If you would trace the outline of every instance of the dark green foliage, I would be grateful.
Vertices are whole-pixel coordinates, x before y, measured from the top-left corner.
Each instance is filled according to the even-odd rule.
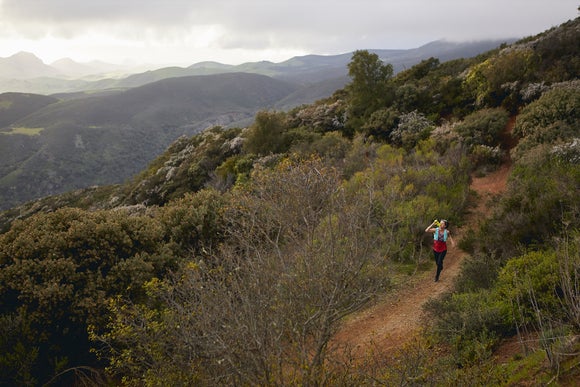
[[[342,165],[347,154],[352,146],[352,142],[337,131],[324,133],[324,135],[317,135],[304,130],[303,135],[292,140],[293,144],[291,150],[306,157],[312,154],[318,155],[326,159],[331,163]],[[294,136],[296,132],[292,131],[290,135]],[[296,130],[301,132],[301,129]]]
[[[254,124],[249,128],[244,145],[245,152],[254,153],[263,156],[273,153],[280,153],[288,150],[289,142],[286,133],[288,126],[285,113],[279,112],[259,112],[256,116]]]
[[[27,319],[25,315],[13,313],[3,313],[0,317],[0,384],[5,385],[37,385],[38,381],[35,376],[40,373],[33,371],[37,364],[39,353],[39,341],[34,331],[30,327],[31,322]]]
[[[462,78],[460,74],[472,65],[475,60],[461,59],[441,63],[434,57],[421,62],[416,70],[415,66],[397,75],[393,80],[396,85],[396,99],[393,104],[402,112],[408,113],[416,110],[424,114],[438,124],[442,118],[447,118],[451,115],[461,116],[472,109],[471,105],[473,101],[464,89]]]
[[[373,112],[365,123],[361,127],[359,131],[366,136],[372,137],[378,140],[387,142],[390,140],[392,132],[396,129],[400,119],[400,113],[392,108],[383,108]]]
[[[8,232],[0,236],[0,302],[4,319],[10,319],[12,327],[18,333],[16,337],[12,337],[13,332],[6,330],[0,341],[3,346],[0,352],[6,354],[2,367],[8,374],[8,380],[15,378],[33,377],[40,382],[66,368],[81,365],[96,365],[95,360],[88,352],[87,325],[92,324],[103,327],[107,319],[106,298],[116,294],[123,294],[134,299],[142,298],[141,284],[155,276],[162,275],[172,263],[173,258],[160,250],[162,234],[159,224],[149,217],[129,217],[125,212],[90,212],[74,209],[62,209],[53,213],[36,215],[25,221],[15,223]],[[22,351],[31,355],[23,359]],[[18,359],[23,362],[17,365],[13,359]]]
[[[508,147],[502,143],[509,119],[508,113],[502,108],[490,108],[479,110],[467,116],[458,124],[453,128],[457,134],[460,142],[469,150],[471,162],[475,168],[483,166],[498,166],[504,158],[504,152],[500,146]]]
[[[488,252],[497,254],[505,259],[518,253],[518,249],[522,246],[544,246],[549,243],[553,235],[557,235],[562,231],[564,226],[560,220],[564,214],[572,214],[577,212],[577,194],[580,189],[580,170],[577,165],[556,161],[553,155],[542,154],[534,161],[527,165],[519,165],[515,167],[506,194],[499,204],[499,209],[490,219],[482,225],[478,240],[481,249]],[[574,227],[579,227],[575,222]]]
[[[194,194],[190,193],[179,199],[174,200],[159,210],[159,219],[167,238],[168,245],[175,249],[175,256],[195,255],[200,254],[204,251],[210,251],[222,240],[224,231],[223,208],[225,204],[225,198],[216,191],[207,189]]]
[[[576,18],[570,21],[539,35],[541,37],[535,41],[535,50],[540,59],[538,66],[542,79],[548,82],[557,82],[575,79],[580,73],[580,48],[578,44],[578,27],[580,24],[580,19]]]
[[[499,145],[501,139],[500,135],[507,125],[509,118],[508,114],[503,108],[495,108],[493,109],[482,109],[467,116],[455,129],[465,144],[469,147],[474,147],[478,145],[484,145],[493,147]]]
[[[534,147],[543,144],[551,144],[566,141],[580,135],[580,113],[577,108],[580,104],[580,84],[576,83],[563,83],[546,92],[537,100],[524,107],[516,122],[514,133],[520,140],[516,152],[516,157],[522,157]]]
[[[354,53],[348,66],[349,75],[353,81],[346,88],[349,94],[350,111],[353,117],[367,117],[376,110],[382,107],[388,106],[392,103],[393,95],[391,80],[393,73],[393,69],[392,65],[383,63],[377,55],[364,50],[361,50]]]
[[[440,83],[440,75],[436,74],[435,70],[441,65],[437,58],[430,58],[423,61],[409,69],[399,73],[394,80],[397,85],[395,105],[400,112],[410,112],[414,110],[419,110],[423,112],[429,111],[430,112],[436,110],[431,110],[429,105],[433,104],[433,96],[441,94],[432,89]]]
[[[433,57],[423,60],[418,64],[414,66],[410,69],[406,71],[406,73],[400,78],[405,79],[410,79],[419,80],[424,78],[431,72],[438,68],[441,64],[439,59]]]
[[[455,359],[461,367],[467,367],[489,358],[500,337],[510,334],[512,330],[507,320],[508,306],[497,299],[495,294],[485,290],[480,290],[475,292],[461,293],[449,293],[437,300],[433,299],[428,302],[425,307],[426,312],[436,319],[434,326],[435,333],[444,341],[452,346]]]
[[[502,265],[501,261],[492,255],[479,253],[475,256],[470,256],[464,261],[461,272],[456,281],[455,285],[458,292],[474,292],[480,289],[488,289],[493,286],[497,278],[498,273]]]

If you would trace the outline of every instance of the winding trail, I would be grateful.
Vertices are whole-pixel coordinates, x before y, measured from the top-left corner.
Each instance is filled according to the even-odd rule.
[[[351,317],[345,321],[331,341],[331,347],[349,348],[352,360],[363,359],[371,352],[376,356],[386,355],[398,349],[421,331],[423,315],[422,308],[431,298],[435,298],[451,290],[455,278],[459,275],[462,262],[468,254],[456,246],[449,245],[444,268],[439,282],[434,282],[435,265],[433,262],[433,270],[415,276],[397,290],[381,298],[371,307]],[[507,146],[507,156],[499,169],[482,177],[472,177],[470,188],[477,193],[476,207],[472,209],[466,218],[465,226],[457,228],[451,227],[454,239],[458,243],[464,233],[476,227],[479,219],[488,217],[488,203],[505,191],[507,179],[511,170],[511,161],[508,150],[513,146],[513,141],[503,141]],[[503,135],[509,139],[515,121],[512,117]]]

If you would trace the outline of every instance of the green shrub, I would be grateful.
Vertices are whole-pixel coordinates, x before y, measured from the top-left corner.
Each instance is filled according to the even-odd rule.
[[[462,140],[467,146],[472,148],[476,146],[485,146],[494,147],[500,144],[501,140],[500,135],[507,125],[509,118],[508,112],[501,108],[494,108],[492,109],[483,109],[469,115],[455,127],[455,131],[458,133]]]
[[[514,128],[514,135],[520,138],[520,142],[516,150],[517,159],[523,157],[527,151],[536,146],[544,144],[552,144],[568,140],[574,137],[580,137],[580,112],[578,112],[578,106],[580,106],[580,87],[573,84],[569,84],[566,86],[555,88],[545,93],[537,100],[525,107],[517,118],[516,124]]]
[[[286,114],[282,112],[270,112],[262,111],[256,115],[254,124],[249,128],[244,145],[244,150],[249,153],[254,153],[263,156],[273,153],[280,153],[288,150],[289,142],[285,134],[288,130],[288,126]]]
[[[456,280],[455,286],[457,291],[462,292],[471,292],[476,291],[479,289],[488,289],[493,286],[497,278],[498,273],[501,267],[501,262],[497,259],[490,255],[477,254],[479,255],[468,257],[463,263],[461,272]]]
[[[371,136],[382,141],[386,141],[389,139],[392,132],[398,125],[400,118],[400,114],[396,109],[390,108],[384,108],[374,111],[360,128],[360,132],[367,136]]]
[[[426,303],[424,309],[434,320],[433,330],[441,340],[452,345],[457,364],[470,365],[480,360],[484,360],[490,356],[494,347],[502,336],[510,334],[512,329],[506,318],[509,306],[500,299],[491,290],[480,290],[469,293],[448,293],[438,300],[432,299]]]
[[[411,150],[418,142],[427,138],[434,127],[433,123],[422,114],[416,111],[414,111],[409,113],[401,115],[399,122],[396,128],[391,132],[390,137],[391,142],[408,150]]]
[[[91,212],[67,208],[46,214],[39,214],[13,224],[11,229],[0,236],[0,304],[3,320],[13,319],[16,331],[20,336],[18,340],[8,337],[0,337],[1,346],[14,344],[16,349],[1,347],[0,353],[11,354],[6,358],[0,358],[0,368],[8,369],[14,377],[30,377],[44,383],[52,376],[68,367],[97,365],[89,351],[87,324],[103,327],[107,322],[106,298],[119,293],[136,300],[144,296],[140,286],[153,277],[165,273],[174,263],[174,257],[161,249],[163,233],[158,222],[149,216],[129,216],[124,210]],[[18,346],[23,346],[31,355],[23,358]],[[13,363],[14,356],[21,360],[21,364]],[[0,331],[11,336],[14,332]]]
[[[470,68],[465,81],[466,88],[470,90],[479,106],[489,106],[496,107],[501,105],[505,101],[510,110],[517,105],[519,93],[518,87],[512,88],[506,88],[506,85],[513,85],[518,82],[534,80],[534,71],[537,66],[537,58],[533,50],[529,48],[515,47],[517,48],[505,49],[486,60],[475,65]]]
[[[217,177],[221,182],[217,184],[225,190],[237,182],[244,181],[248,179],[253,167],[255,155],[251,154],[247,154],[243,155],[236,155],[228,158],[216,168],[215,172]]]
[[[499,296],[506,300],[512,305],[511,313],[512,323],[535,323],[538,312],[557,320],[562,318],[563,311],[560,300],[561,291],[560,286],[559,269],[555,252],[551,251],[547,252],[539,251],[525,254],[516,258],[510,259],[499,273],[497,287]]]
[[[304,157],[307,157],[312,154],[315,154],[325,158],[332,162],[342,162],[352,145],[351,142],[338,131],[334,131],[330,132],[327,132],[322,135],[313,133],[309,138],[303,138],[301,142],[294,141],[291,150],[298,153]]]
[[[537,148],[538,152],[532,153],[515,165],[509,178],[507,190],[503,197],[494,204],[496,208],[492,215],[482,223],[475,242],[477,251],[493,254],[504,261],[512,256],[521,254],[523,248],[537,246],[544,248],[550,245],[553,236],[561,233],[565,225],[561,221],[562,215],[577,211],[577,195],[580,190],[580,168],[559,158],[548,149],[541,150]],[[568,227],[579,227],[577,219],[572,219]]]
[[[165,232],[166,241],[175,251],[175,255],[200,254],[205,250],[211,250],[223,237],[224,222],[222,218],[223,214],[223,209],[226,204],[225,197],[215,190],[206,189],[195,193],[189,193],[182,198],[171,202],[159,210],[158,218]]]
[[[504,153],[499,146],[492,147],[487,145],[475,145],[472,149],[470,156],[470,158],[474,167],[486,166],[499,167],[504,157]]]

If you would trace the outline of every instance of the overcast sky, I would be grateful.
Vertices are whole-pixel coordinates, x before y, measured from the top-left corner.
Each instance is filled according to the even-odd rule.
[[[578,16],[579,0],[0,0],[0,57],[8,57],[20,51],[32,52],[48,64],[65,56],[80,62],[99,60],[111,63],[141,63],[187,65],[207,60],[231,64],[263,60],[279,62],[298,55],[347,53],[359,49],[414,48],[435,40],[444,39],[455,41],[516,38],[537,34]]]

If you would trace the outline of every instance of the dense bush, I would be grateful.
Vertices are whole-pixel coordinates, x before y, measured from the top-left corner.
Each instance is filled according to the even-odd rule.
[[[398,111],[392,108],[382,108],[374,111],[362,126],[359,131],[363,134],[381,141],[389,141],[392,132],[397,126],[400,119]]]
[[[433,128],[433,123],[426,118],[423,114],[414,111],[409,113],[401,115],[397,126],[391,133],[389,137],[394,144],[401,146],[407,150],[411,150],[418,142],[429,137],[430,132]]]
[[[482,289],[489,289],[495,284],[502,262],[492,255],[476,253],[476,255],[467,257],[463,263],[461,272],[456,281],[455,285],[458,292],[473,292]]]
[[[460,137],[467,146],[472,148],[478,146],[487,146],[494,147],[500,144],[500,135],[507,125],[509,118],[508,112],[501,108],[495,108],[491,109],[482,109],[469,115],[454,128]]]
[[[538,60],[533,50],[525,47],[510,47],[503,50],[498,54],[470,68],[469,72],[466,79],[466,86],[473,94],[477,103],[481,106],[497,107],[503,104],[510,110],[518,106],[519,102],[519,83],[526,82],[535,81],[537,64]]]
[[[440,339],[452,346],[454,358],[463,366],[470,366],[478,362],[488,359],[502,336],[512,333],[512,328],[509,324],[507,317],[509,313],[509,304],[505,302],[492,291],[481,289],[474,292],[462,293],[450,293],[438,300],[432,299],[425,306],[425,311],[434,318],[433,331]]]
[[[351,149],[352,145],[351,141],[342,135],[340,131],[326,132],[323,136],[312,137],[310,141],[293,142],[291,150],[305,157],[312,154],[317,155],[331,162],[342,164],[349,150]]]
[[[525,325],[535,323],[538,313],[544,313],[544,317],[554,321],[561,320],[564,316],[564,309],[560,307],[563,294],[561,287],[557,258],[554,251],[536,251],[509,260],[499,274],[497,286],[500,297],[511,304],[511,324]]]
[[[447,119],[451,116],[461,117],[467,112],[473,110],[472,99],[463,86],[463,79],[458,75],[465,71],[472,63],[472,59],[459,59],[441,63],[437,58],[428,58],[415,66],[398,74],[393,81],[397,85],[394,107],[403,113],[409,113],[416,110],[424,114],[431,120],[437,123],[442,119]]]
[[[176,256],[195,255],[207,250],[211,251],[222,240],[224,231],[223,208],[225,204],[225,198],[219,192],[209,189],[193,193],[188,193],[183,198],[172,201],[158,211],[157,217],[165,235],[165,244],[173,249]]]
[[[289,145],[286,135],[288,129],[287,118],[286,114],[281,112],[267,112],[263,111],[256,115],[254,124],[250,127],[246,135],[246,139],[244,143],[244,148],[246,152],[264,156],[273,153],[278,153],[286,151]]]
[[[544,246],[549,243],[553,235],[558,235],[565,227],[561,220],[563,216],[577,212],[577,194],[580,189],[580,169],[576,164],[572,164],[558,158],[548,150],[533,154],[534,158],[527,157],[524,163],[515,164],[508,186],[506,194],[499,202],[497,211],[481,227],[476,242],[483,251],[496,255],[504,260],[521,252],[521,248],[528,246]],[[570,227],[579,227],[578,221],[574,220]]]
[[[577,107],[580,106],[580,84],[576,82],[562,84],[546,92],[537,100],[526,106],[518,117],[514,129],[514,134],[520,139],[515,154],[517,158],[521,158],[534,147],[539,145],[556,143],[580,136],[580,114]]]
[[[119,293],[137,301],[144,296],[140,286],[155,276],[162,275],[174,264],[173,257],[160,249],[163,233],[159,223],[147,216],[128,217],[123,211],[105,212],[90,212],[74,209],[63,209],[53,213],[41,214],[14,224],[8,233],[0,235],[0,302],[3,317],[17,331],[2,331],[3,335],[0,339],[1,351],[2,383],[20,382],[45,383],[47,376],[53,376],[70,367],[94,365],[96,360],[88,353],[87,325],[104,326],[107,320],[106,298]]]
[[[540,38],[535,40],[535,50],[540,60],[538,64],[538,69],[542,76],[542,78],[548,82],[556,82],[577,79],[580,69],[580,49],[577,44],[578,38],[578,27],[580,20],[577,16],[576,18],[565,23],[557,28],[553,28],[540,35]]]

